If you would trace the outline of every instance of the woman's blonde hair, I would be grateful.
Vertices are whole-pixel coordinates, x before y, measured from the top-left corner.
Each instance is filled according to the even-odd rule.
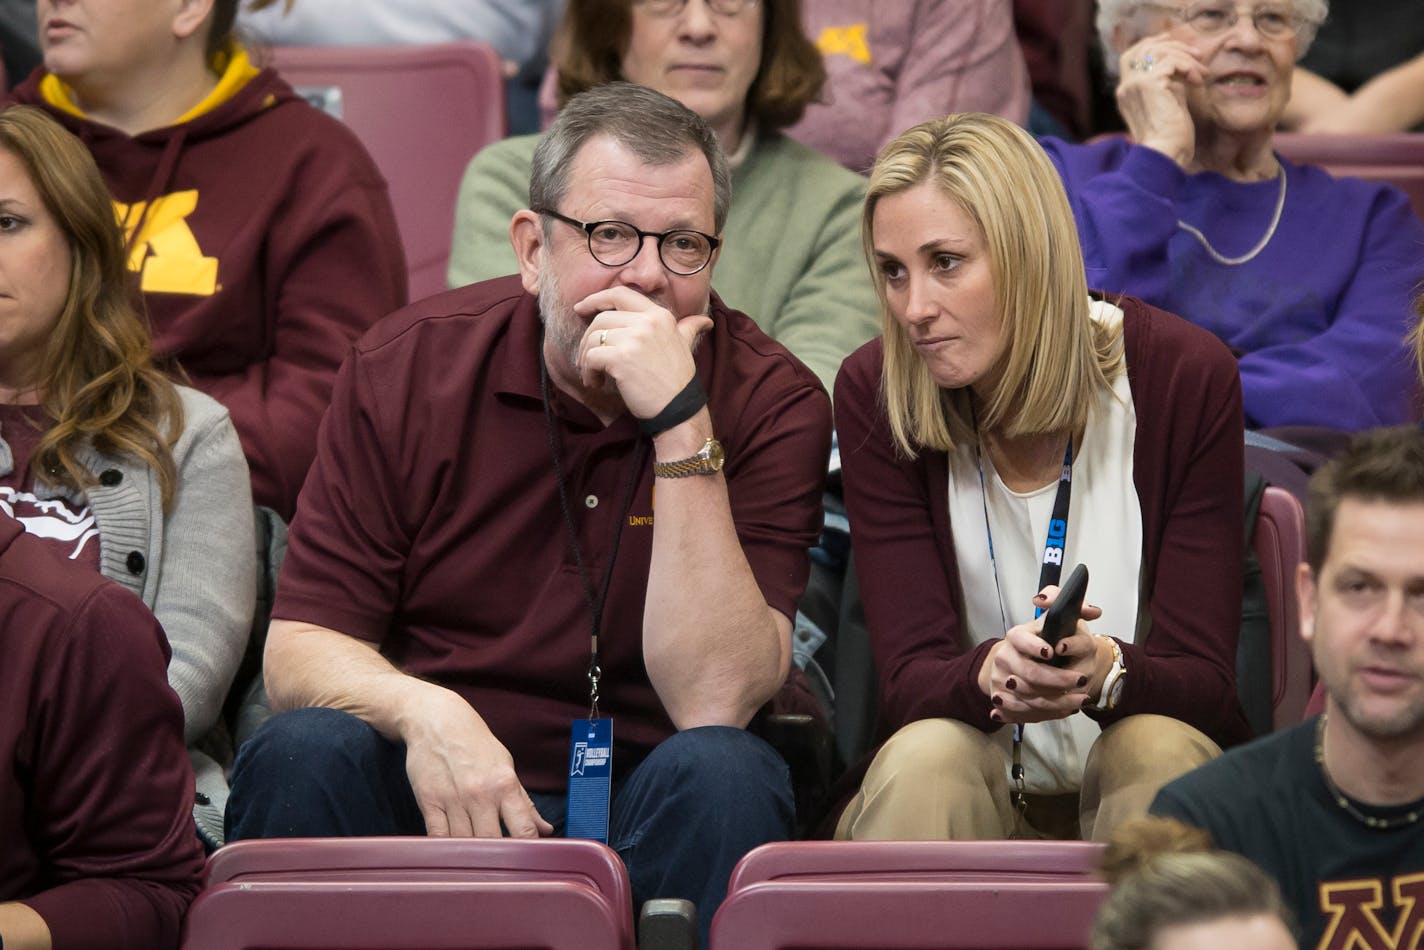
[[[1265,872],[1240,855],[1213,850],[1209,834],[1169,818],[1147,817],[1126,822],[1115,831],[1102,859],[1102,874],[1112,886],[1112,893],[1099,911],[1088,950],[1148,950],[1162,929],[1235,917],[1275,916],[1291,931],[1294,925],[1276,884]]]
[[[946,451],[973,435],[969,389],[945,390],[938,387],[902,325],[889,313],[884,280],[874,258],[874,214],[880,199],[931,181],[974,222],[983,237],[993,281],[1001,347],[994,368],[1001,382],[977,414],[980,428],[1015,435],[1080,430],[1095,393],[1109,388],[1122,368],[1121,324],[1106,326],[1091,319],[1083,261],[1071,210],[1058,174],[1037,141],[1015,124],[989,114],[965,113],[930,121],[908,130],[882,149],[871,171],[862,222],[863,243],[881,301],[884,328],[882,394],[898,451],[912,458],[922,449]]]
[[[40,437],[34,456],[34,469],[48,482],[81,491],[93,484],[94,476],[78,461],[78,453],[88,442],[104,454],[132,456],[149,466],[157,475],[165,509],[173,499],[177,478],[171,447],[183,428],[182,406],[176,388],[152,363],[149,335],[132,302],[123,245],[110,195],[86,146],[41,111],[29,106],[12,106],[0,111],[0,147],[21,161],[48,211],[65,236],[71,261],[68,290],[63,308],[44,349],[35,379],[52,426]]]

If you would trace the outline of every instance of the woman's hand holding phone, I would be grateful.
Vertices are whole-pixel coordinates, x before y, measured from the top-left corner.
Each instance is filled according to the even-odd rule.
[[[1001,723],[1027,723],[1062,719],[1080,710],[1101,683],[1111,665],[1111,647],[1104,638],[1093,635],[1084,621],[1098,620],[1102,610],[1089,604],[1082,604],[1072,625],[1061,628],[1069,633],[1052,644],[1042,637],[1049,610],[1060,597],[1060,587],[1050,584],[1034,598],[1034,605],[1045,609],[1045,613],[1033,621],[1015,626],[991,649],[978,675],[979,686],[992,703],[991,718]],[[1081,597],[1081,593],[1067,592],[1074,597]]]

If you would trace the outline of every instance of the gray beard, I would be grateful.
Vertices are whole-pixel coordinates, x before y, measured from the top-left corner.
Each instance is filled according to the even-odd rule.
[[[546,248],[541,248],[536,285],[536,289],[540,318],[544,325],[546,341],[562,359],[572,382],[582,390],[596,396],[621,398],[614,379],[606,376],[602,386],[590,390],[583,385],[576,363],[581,343],[588,324],[580,318],[565,301]],[[710,296],[704,299],[699,312],[707,314],[710,310]],[[692,350],[694,354],[702,341],[701,335],[693,342]]]

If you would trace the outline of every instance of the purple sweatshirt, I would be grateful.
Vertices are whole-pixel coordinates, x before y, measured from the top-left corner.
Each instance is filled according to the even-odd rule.
[[[1238,356],[1248,428],[1313,424],[1353,431],[1416,417],[1412,365],[1403,339],[1410,326],[1410,303],[1424,276],[1424,225],[1413,213],[1405,195],[1391,186],[1332,176],[1317,167],[1294,165],[1284,160],[1286,196],[1276,232],[1256,258],[1233,267],[1214,260],[1196,237],[1177,226],[1179,219],[1199,229],[1222,257],[1244,256],[1267,234],[1281,191],[1281,180],[1239,184],[1214,173],[1187,174],[1162,153],[1118,139],[1075,146],[1048,137],[1042,143],[1061,173],[1075,214],[1090,286],[1107,292],[1131,294],[1187,318],[1221,337]]]

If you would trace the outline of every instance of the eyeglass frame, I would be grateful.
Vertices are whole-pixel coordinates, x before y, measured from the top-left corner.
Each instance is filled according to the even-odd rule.
[[[662,18],[668,18],[679,16],[685,11],[689,0],[634,0],[635,5],[645,5],[650,15]],[[736,17],[757,6],[761,0],[704,0],[709,10],[717,15],[725,17]],[[734,10],[729,12],[718,8],[722,3],[731,2],[741,4]],[[660,3],[665,4],[665,10],[656,6]]]
[[[671,273],[681,277],[693,276],[708,268],[722,240],[692,228],[676,228],[661,232],[645,231],[628,222],[616,219],[605,219],[589,222],[580,221],[548,208],[533,208],[533,213],[551,217],[585,232],[588,251],[595,261],[603,266],[613,268],[622,267],[631,263],[641,254],[647,237],[657,238],[657,254],[661,265]],[[634,232],[638,239],[633,252],[626,260],[616,263],[609,263],[598,256],[592,245],[594,232],[599,226],[610,224],[625,227]],[[689,234],[697,235],[708,243],[707,259],[693,271],[683,271],[670,266],[663,255],[664,242],[670,235]]]
[[[1219,8],[1231,7],[1231,18],[1220,30],[1213,32],[1204,31],[1192,22],[1191,13],[1218,6],[1218,0],[1197,0],[1185,7],[1149,0],[1144,0],[1135,6],[1160,10],[1174,16],[1201,36],[1219,36],[1235,28],[1241,17],[1241,10],[1233,3],[1219,0]],[[1257,20],[1258,13],[1270,8],[1259,5],[1252,8],[1250,15],[1252,26],[1259,36],[1269,39],[1283,39],[1293,34],[1298,38],[1305,32],[1319,27],[1319,22],[1294,12],[1294,4],[1288,0],[1283,4],[1292,10],[1288,17],[1294,27],[1286,33],[1273,34],[1261,29]]]

